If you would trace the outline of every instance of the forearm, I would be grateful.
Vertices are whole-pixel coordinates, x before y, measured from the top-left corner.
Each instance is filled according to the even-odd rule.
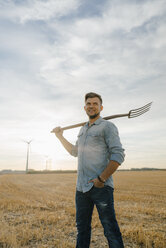
[[[54,128],[52,132],[54,132],[56,136],[67,151],[71,154],[73,146],[68,140],[64,138],[63,133],[63,129],[61,127],[57,127],[55,128]]]
[[[119,166],[119,163],[115,161],[111,160],[105,169],[99,176],[100,177],[91,180],[88,182],[93,182],[93,184],[97,187],[101,188],[104,187],[105,180],[106,182],[108,178],[116,171]]]
[[[65,136],[61,136],[57,138],[59,139],[59,140],[66,150],[71,154],[73,145],[67,140],[63,137]]]
[[[105,181],[118,169],[119,165],[119,163],[115,161],[111,160],[110,161],[105,169],[100,175],[101,179]]]

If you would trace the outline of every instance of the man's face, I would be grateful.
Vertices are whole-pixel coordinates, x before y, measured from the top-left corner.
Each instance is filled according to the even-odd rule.
[[[90,119],[93,119],[100,115],[101,110],[102,112],[103,106],[102,107],[101,103],[98,97],[93,97],[95,98],[89,98],[86,100],[84,108],[86,112]]]

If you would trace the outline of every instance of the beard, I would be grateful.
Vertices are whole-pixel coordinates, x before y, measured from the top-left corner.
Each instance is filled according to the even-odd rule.
[[[95,119],[98,115],[99,117],[100,112],[97,113],[93,115],[89,115],[90,120],[91,119]]]

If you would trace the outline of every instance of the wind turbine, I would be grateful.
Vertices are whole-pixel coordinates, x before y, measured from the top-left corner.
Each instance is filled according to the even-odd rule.
[[[29,156],[29,152],[30,144],[32,141],[33,140],[27,141],[24,140],[25,143],[27,143],[27,154],[26,167],[26,173],[28,173],[28,168]]]

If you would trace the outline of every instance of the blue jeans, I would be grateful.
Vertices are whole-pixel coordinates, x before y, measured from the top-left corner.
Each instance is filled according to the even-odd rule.
[[[76,215],[77,237],[77,241],[76,248],[89,248],[90,244],[91,234],[91,222],[94,205],[96,205],[100,220],[104,229],[104,234],[108,241],[109,248],[124,248],[123,242],[120,230],[116,219],[114,207],[113,191],[114,189],[109,186],[105,186],[102,188],[97,188],[93,186],[91,190],[85,193],[76,190]]]

